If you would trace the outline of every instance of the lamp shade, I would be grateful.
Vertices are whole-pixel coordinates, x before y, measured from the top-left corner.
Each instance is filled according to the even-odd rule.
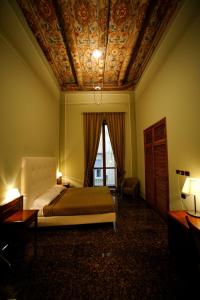
[[[182,193],[192,195],[200,195],[200,178],[191,178],[190,177],[186,178],[186,179],[182,189]]]
[[[58,171],[56,173],[56,177],[57,179],[61,177],[62,177],[62,172]]]
[[[57,171],[56,176],[57,180],[57,184],[62,184],[62,173],[59,171]]]

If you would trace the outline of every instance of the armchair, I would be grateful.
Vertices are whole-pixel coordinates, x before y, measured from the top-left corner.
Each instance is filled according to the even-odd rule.
[[[122,180],[121,187],[121,196],[122,200],[125,194],[126,195],[132,197],[134,199],[136,199],[139,195],[139,180],[135,177],[127,177]]]

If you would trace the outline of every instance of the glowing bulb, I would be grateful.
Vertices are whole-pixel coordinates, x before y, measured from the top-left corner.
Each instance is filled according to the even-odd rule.
[[[97,59],[101,57],[102,53],[100,50],[97,49],[93,51],[92,56]]]
[[[102,89],[101,88],[100,86],[95,86],[95,88],[94,89],[98,91]]]
[[[57,179],[61,177],[62,177],[62,172],[58,171],[57,170],[56,177]]]
[[[20,195],[19,190],[16,188],[12,188],[8,190],[7,190],[5,198],[6,201],[12,200],[19,197]]]

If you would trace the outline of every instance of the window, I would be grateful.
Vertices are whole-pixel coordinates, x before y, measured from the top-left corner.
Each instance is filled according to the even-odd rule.
[[[116,186],[116,165],[110,139],[107,124],[103,123],[101,131],[100,141],[99,144],[95,163],[94,168],[93,185],[96,186]]]
[[[101,177],[101,169],[97,169],[96,171],[96,175],[98,178]]]

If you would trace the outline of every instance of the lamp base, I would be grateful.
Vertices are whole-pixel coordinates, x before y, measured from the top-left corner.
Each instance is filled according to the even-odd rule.
[[[195,211],[197,212],[193,211],[187,211],[187,215],[188,214],[194,217],[200,218],[200,212]]]

